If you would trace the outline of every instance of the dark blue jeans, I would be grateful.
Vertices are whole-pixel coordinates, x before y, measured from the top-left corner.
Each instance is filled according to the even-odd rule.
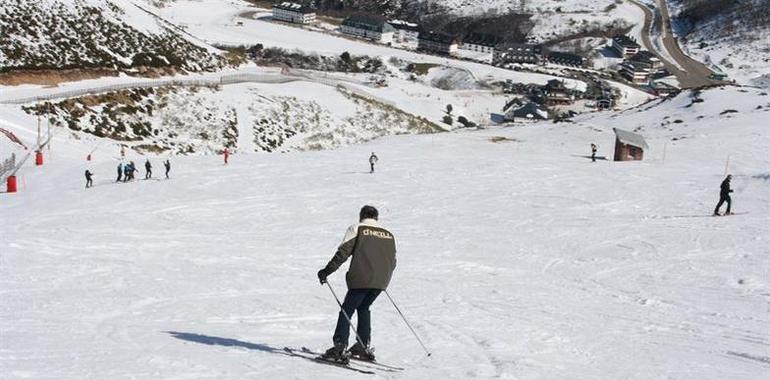
[[[354,311],[358,313],[357,320],[357,331],[364,344],[368,346],[370,341],[371,331],[370,306],[378,296],[382,290],[378,289],[349,289],[345,297],[341,310],[339,314],[335,332],[333,338],[333,343],[343,343],[347,345],[350,333],[350,328],[349,323],[343,312],[347,314],[348,318],[352,319]]]

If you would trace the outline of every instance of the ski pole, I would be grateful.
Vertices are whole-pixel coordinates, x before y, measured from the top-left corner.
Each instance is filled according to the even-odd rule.
[[[353,331],[359,344],[364,348],[366,348],[355,327],[354,327],[351,319],[343,308],[342,304],[333,289],[327,280],[326,283],[334,297],[340,308],[342,313],[345,317],[349,324],[349,326]]]
[[[428,350],[420,338],[412,327],[406,319],[405,317],[388,292],[385,289],[385,292],[387,296],[393,305],[404,321],[416,338],[423,348],[427,354],[427,356],[431,356],[431,352]]]

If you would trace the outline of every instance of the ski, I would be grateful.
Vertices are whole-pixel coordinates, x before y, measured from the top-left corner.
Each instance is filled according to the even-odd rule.
[[[377,368],[387,370],[390,372],[395,371],[403,371],[404,369],[403,367],[399,367],[385,364],[375,361],[371,361],[358,358],[350,356],[350,359],[365,366],[372,368]],[[302,352],[314,355],[320,355],[320,353],[315,352],[308,348],[303,346],[300,351]]]
[[[332,361],[326,360],[316,356],[307,356],[300,353],[301,351],[294,350],[288,347],[284,347],[284,352],[289,356],[301,358],[312,361],[316,363],[325,364],[352,371],[364,374],[375,374],[375,372],[350,366],[349,364],[344,364]]]

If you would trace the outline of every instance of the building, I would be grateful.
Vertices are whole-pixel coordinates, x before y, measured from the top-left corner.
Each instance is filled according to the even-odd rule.
[[[460,46],[460,49],[483,53],[493,54],[497,45],[502,41],[500,37],[491,34],[475,33],[470,33],[464,37]]]
[[[394,29],[394,40],[398,42],[403,42],[407,43],[412,42],[417,42],[419,37],[419,31],[420,29],[418,24],[410,23],[405,21],[397,20],[393,20],[388,22]]]
[[[523,101],[520,99],[515,99],[509,103],[504,110],[504,119],[511,122],[525,120],[533,121],[546,120],[549,118],[549,113],[546,107],[530,101]]]
[[[667,97],[678,94],[682,90],[677,87],[667,83],[659,81],[653,81],[650,85],[653,92],[658,96]]]
[[[367,39],[376,42],[387,44],[391,43],[393,40],[395,29],[388,23],[384,17],[368,14],[357,14],[344,19],[340,27],[340,32],[357,37]]]
[[[446,55],[451,55],[457,52],[458,48],[458,41],[456,37],[449,34],[438,32],[421,32],[419,36],[418,45],[418,50]]]
[[[635,84],[639,85],[648,84],[651,78],[651,70],[637,63],[629,61],[624,61],[621,65],[619,70],[619,74],[625,79]]]
[[[614,156],[614,161],[623,161],[642,160],[645,150],[649,149],[644,139],[641,135],[631,132],[614,128],[613,129],[616,135],[615,149]]]
[[[542,58],[542,46],[533,44],[503,44],[496,47],[493,53],[493,65],[501,65],[517,63],[523,63],[536,64],[540,62]]]
[[[613,36],[611,48],[616,52],[623,58],[628,58],[636,54],[641,50],[641,46],[634,40],[625,35],[618,35],[614,37]]]
[[[647,68],[652,72],[656,72],[663,67],[662,61],[656,56],[649,51],[643,50],[634,55],[627,60],[637,64],[640,66]]]
[[[720,81],[725,81],[728,79],[728,75],[721,70],[722,69],[717,66],[712,66],[711,68],[712,72],[709,76],[709,79]]]
[[[273,4],[272,9],[273,19],[283,21],[300,24],[308,24],[314,22],[316,19],[316,10],[308,6],[290,2],[283,2],[278,4]]]
[[[549,106],[560,105],[568,105],[574,103],[574,96],[571,91],[565,87],[564,82],[556,79],[553,79],[548,81],[546,85],[543,89],[543,99],[545,104]]]
[[[576,54],[560,52],[553,51],[549,52],[545,56],[545,60],[551,63],[559,65],[577,67],[583,67],[586,65],[587,59],[583,57]]]

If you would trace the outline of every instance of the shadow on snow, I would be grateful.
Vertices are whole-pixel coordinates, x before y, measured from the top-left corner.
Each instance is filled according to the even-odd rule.
[[[285,351],[281,348],[276,348],[265,344],[253,343],[238,340],[229,338],[218,337],[192,333],[169,331],[164,332],[175,338],[182,340],[209,345],[231,347],[238,347],[265,352],[286,355]]]

